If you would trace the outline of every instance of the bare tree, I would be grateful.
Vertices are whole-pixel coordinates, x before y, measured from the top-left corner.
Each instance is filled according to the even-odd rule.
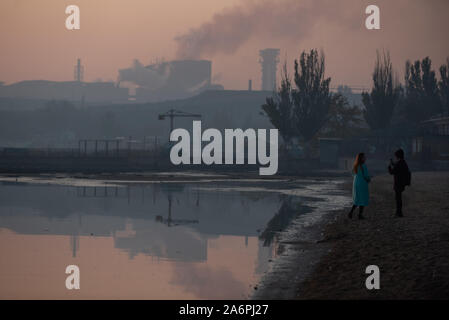
[[[331,78],[325,78],[325,59],[323,51],[319,54],[317,50],[313,49],[308,53],[302,51],[299,61],[295,59],[295,72],[294,79],[296,87],[292,92],[294,107],[294,123],[295,129],[304,140],[306,142],[310,141],[324,125],[328,118],[328,114],[332,96],[329,89]]]
[[[395,109],[399,102],[401,87],[394,78],[392,64],[390,58],[389,52],[383,52],[381,55],[378,50],[374,71],[372,76],[373,82],[373,87],[370,93],[364,92],[362,94],[362,101],[365,107],[364,116],[367,123],[372,130],[384,129],[389,126]]]
[[[431,67],[431,61],[428,56],[421,61],[417,60],[412,65],[409,60],[406,63],[405,78],[405,92],[404,107],[405,117],[412,122],[418,123],[429,118],[430,117],[441,112],[441,106],[437,82],[435,74]]]
[[[287,71],[286,63],[284,63],[281,85],[272,97],[267,98],[265,103],[262,108],[272,124],[278,129],[285,142],[289,144],[293,138],[302,138],[308,148],[310,142],[321,129],[328,120],[329,109],[332,102],[337,102],[337,98],[333,100],[329,88],[331,78],[324,78],[325,68],[325,60],[323,52],[319,54],[317,50],[313,49],[308,53],[302,51],[299,60],[295,60],[294,69],[294,83],[291,81]]]
[[[278,129],[281,136],[286,143],[289,144],[295,135],[295,131],[293,127],[292,117],[293,111],[292,84],[287,71],[287,66],[285,61],[283,68],[281,83],[279,89],[274,93],[272,97],[268,97],[265,104],[261,106],[263,110],[268,117],[273,126]]]
[[[447,58],[446,64],[443,64],[440,68],[440,76],[441,78],[438,84],[441,102],[442,103],[443,111],[444,112],[448,115],[449,115],[449,58]]]
[[[346,97],[338,93],[332,95],[332,102],[329,111],[328,120],[322,131],[323,135],[329,137],[349,138],[361,134],[364,130],[362,126],[364,122],[363,119],[363,115],[361,109],[356,105],[351,106]]]

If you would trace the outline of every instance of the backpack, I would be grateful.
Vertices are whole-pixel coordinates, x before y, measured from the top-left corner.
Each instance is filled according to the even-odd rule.
[[[407,167],[407,171],[405,175],[405,186],[410,186],[411,184],[411,172]]]

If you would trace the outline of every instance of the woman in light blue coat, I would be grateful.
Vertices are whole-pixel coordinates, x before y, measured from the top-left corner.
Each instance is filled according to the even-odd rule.
[[[368,170],[365,164],[366,158],[364,153],[359,153],[356,157],[353,167],[353,177],[354,175],[353,184],[353,205],[348,215],[351,220],[354,210],[359,206],[359,210],[358,219],[364,219],[363,214],[364,207],[369,204],[369,190],[368,185],[371,179],[369,175]]]

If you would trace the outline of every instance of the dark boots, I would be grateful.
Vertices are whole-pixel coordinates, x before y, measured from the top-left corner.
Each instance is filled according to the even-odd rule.
[[[362,216],[364,207],[362,206],[360,206],[359,209],[358,219],[360,220],[365,219],[363,215]]]
[[[395,194],[396,208],[396,217],[403,217],[402,208],[402,192],[404,191],[399,189],[395,190]]]
[[[364,207],[363,206],[359,206],[359,208],[358,219],[363,220],[361,219],[365,219],[363,215],[362,215]],[[352,219],[353,213],[357,206],[355,205],[353,205],[349,213],[348,214],[348,218],[351,219]]]
[[[348,214],[348,218],[351,219],[352,219],[353,213],[354,209],[355,211],[356,206],[354,205],[353,205],[349,213]]]

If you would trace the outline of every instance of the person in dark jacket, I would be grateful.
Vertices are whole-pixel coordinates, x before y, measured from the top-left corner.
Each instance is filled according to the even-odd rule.
[[[404,158],[404,152],[401,148],[394,153],[395,157],[395,162],[390,158],[390,164],[388,168],[389,173],[394,176],[394,186],[396,205],[396,217],[403,217],[402,206],[402,193],[405,189],[405,186],[410,185],[410,172],[407,164]]]

